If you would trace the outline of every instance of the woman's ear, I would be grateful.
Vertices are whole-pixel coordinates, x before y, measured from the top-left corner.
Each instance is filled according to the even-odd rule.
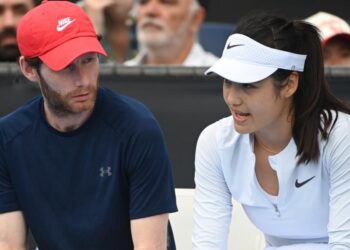
[[[34,67],[30,66],[26,60],[25,60],[23,56],[22,55],[19,59],[19,65],[22,72],[24,76],[28,79],[33,82],[37,82],[39,81],[39,77],[38,76],[37,71]]]
[[[282,89],[282,93],[281,93],[283,97],[288,98],[292,96],[296,91],[298,87],[299,81],[299,73],[298,73],[294,71],[289,75],[288,79],[287,77],[287,82],[284,88]]]

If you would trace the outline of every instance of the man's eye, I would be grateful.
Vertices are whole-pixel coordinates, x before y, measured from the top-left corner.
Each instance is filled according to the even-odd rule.
[[[173,4],[177,1],[175,0],[162,0],[162,3],[169,4]]]
[[[87,58],[82,62],[87,63],[93,62],[95,58],[93,57],[89,57]]]
[[[15,14],[20,15],[24,15],[28,10],[27,6],[23,5],[24,4],[21,4],[14,6],[13,11]]]
[[[74,71],[75,67],[75,66],[73,63],[67,66],[67,67],[62,70],[67,73]]]
[[[140,0],[139,3],[141,5],[147,4],[149,0]]]

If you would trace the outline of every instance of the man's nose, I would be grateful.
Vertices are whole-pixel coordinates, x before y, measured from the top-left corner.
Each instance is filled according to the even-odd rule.
[[[151,0],[141,6],[140,7],[140,11],[141,11],[145,14],[143,15],[152,16],[157,16],[159,13],[159,9],[160,5],[158,1],[156,0]]]
[[[89,75],[85,68],[80,64],[79,63],[76,67],[75,78],[75,82],[76,86],[81,87],[88,86],[89,84]]]
[[[16,24],[18,17],[14,14],[12,10],[6,9],[4,13],[4,18],[3,16],[4,23],[4,27],[15,27],[16,25]]]

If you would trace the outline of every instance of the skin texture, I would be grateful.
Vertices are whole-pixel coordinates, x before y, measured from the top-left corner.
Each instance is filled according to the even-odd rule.
[[[18,211],[14,211],[16,212],[11,212],[0,214],[0,250],[26,250],[26,230],[24,218],[22,212]]]
[[[203,8],[198,5],[193,5],[195,0],[141,0],[137,9],[137,37],[142,48],[146,50],[146,64],[180,64],[185,60],[191,49],[200,25],[204,19],[205,13]]]
[[[350,64],[350,38],[346,38],[341,36],[334,38],[327,42],[327,43],[323,48],[324,57],[324,61],[325,65],[338,65],[349,66]]]
[[[16,31],[20,18],[30,9],[34,7],[34,0],[0,0],[0,61],[16,61],[19,56],[19,51],[17,45],[16,35]]]
[[[49,124],[56,129],[62,132],[73,130],[81,126],[88,118],[92,113],[95,103],[98,84],[99,63],[98,58],[96,53],[87,53],[77,58],[65,69],[57,72],[52,70],[44,64],[41,65],[40,74],[34,69],[28,66],[21,56],[20,63],[22,71],[31,81],[38,82],[44,97],[44,109],[46,118]]]
[[[168,214],[162,214],[153,216],[134,220],[131,221],[131,229],[134,246],[134,250],[166,250],[167,246],[167,232]]]
[[[289,142],[292,136],[292,115],[291,111],[292,103],[292,97],[298,87],[299,75],[294,71],[282,85],[286,84],[281,90],[277,90],[274,84],[274,80],[270,77],[256,83],[250,84],[239,84],[224,80],[223,93],[224,99],[232,114],[234,121],[234,129],[239,133],[249,133],[254,135],[254,149],[256,157],[256,174],[258,181],[263,189],[268,193],[273,195],[277,195],[279,190],[277,174],[271,167],[268,161],[268,156],[275,154],[283,150]]]

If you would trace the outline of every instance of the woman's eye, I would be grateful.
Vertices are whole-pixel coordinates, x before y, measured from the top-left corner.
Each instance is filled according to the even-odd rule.
[[[242,88],[246,89],[250,89],[255,87],[250,84],[242,84]]]

